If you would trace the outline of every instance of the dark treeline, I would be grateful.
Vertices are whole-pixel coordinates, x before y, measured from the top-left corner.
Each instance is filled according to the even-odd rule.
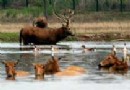
[[[54,2],[56,2],[56,6],[55,4],[57,11],[61,12],[60,11],[60,10],[67,9],[67,8],[72,9],[79,13],[84,13],[90,11],[118,11],[122,12],[125,11],[130,11],[130,0],[0,0],[0,8],[3,9],[16,9],[29,8],[33,8],[37,7],[43,9],[43,13],[44,13],[46,17],[50,11],[51,13],[53,8]]]
[[[1,8],[5,9],[6,8],[15,8],[30,7],[42,7],[47,8],[51,6],[49,5],[52,5],[54,1],[57,2],[57,6],[60,7],[62,6],[71,8],[71,9],[78,10],[87,11],[85,10],[92,11],[107,11],[114,10],[125,11],[129,11],[130,9],[130,0],[0,0],[0,2]]]

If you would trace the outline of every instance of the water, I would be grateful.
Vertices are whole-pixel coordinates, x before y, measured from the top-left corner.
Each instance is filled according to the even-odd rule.
[[[42,48],[45,47],[38,54],[34,53],[33,53],[32,49],[31,49],[20,51],[19,48],[20,47],[18,43],[1,43],[0,46],[0,61],[7,60],[15,60],[13,61],[19,60],[19,63],[16,68],[18,70],[23,70],[27,71],[31,73],[29,76],[21,77],[16,77],[16,81],[11,81],[5,80],[6,77],[4,65],[0,63],[0,90],[50,90],[67,90],[65,89],[72,90],[87,90],[85,89],[94,90],[123,90],[129,90],[130,88],[130,84],[129,86],[130,80],[130,73],[128,70],[127,74],[116,74],[110,73],[107,71],[99,70],[97,65],[98,65],[101,60],[108,54],[112,51],[111,50],[113,44],[118,48],[117,52],[117,56],[120,58],[123,56],[122,51],[122,47],[123,49],[124,42],[123,42],[62,42],[57,44],[61,46],[61,47],[65,47],[68,49],[62,48],[59,52],[55,52],[54,55],[58,57],[62,57],[62,59],[58,62],[60,62],[60,66],[62,70],[69,66],[74,65],[78,66],[83,67],[86,69],[86,73],[80,76],[68,77],[59,77],[51,75],[45,75],[45,80],[41,81],[35,80],[34,77],[34,70],[32,64],[33,63],[38,63],[36,62],[42,63],[46,63],[49,58],[51,58],[51,54],[50,46],[37,46]],[[93,52],[82,53],[81,47],[83,44],[90,48],[96,48],[96,52],[92,51]],[[129,42],[125,42],[127,45],[127,48],[130,48],[130,44]]]

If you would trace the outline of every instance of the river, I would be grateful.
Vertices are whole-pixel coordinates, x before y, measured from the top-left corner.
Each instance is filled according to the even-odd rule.
[[[66,67],[74,65],[79,66],[85,68],[86,71],[87,72],[80,76],[66,77],[59,77],[52,75],[45,75],[45,80],[39,81],[34,79],[34,70],[32,64],[33,63],[46,63],[49,58],[51,57],[52,53],[50,47],[52,46],[47,46],[42,45],[37,47],[41,48],[43,48],[38,54],[34,53],[32,49],[22,50],[21,52],[20,47],[18,43],[0,43],[0,61],[7,60],[15,60],[13,61],[19,60],[19,63],[16,68],[18,70],[23,70],[27,71],[31,73],[29,76],[21,77],[16,77],[16,81],[9,81],[5,79],[6,77],[5,69],[4,65],[0,62],[0,90],[67,90],[87,90],[85,89],[92,90],[130,90],[130,84],[129,86],[130,80],[130,71],[129,71],[125,74],[116,74],[110,73],[107,71],[102,71],[98,69],[98,65],[101,60],[107,55],[111,52],[112,45],[115,45],[117,48],[117,56],[121,59],[123,55],[122,51],[124,43],[128,44],[127,45],[128,51],[129,54],[130,43],[128,42],[61,42],[54,46],[62,47],[61,48],[58,52],[54,52],[53,54],[57,57],[61,57],[63,58],[59,61],[60,65],[60,67],[63,71]],[[86,48],[94,48],[97,50],[84,53],[83,54],[81,47],[81,46],[85,44]],[[29,47],[31,46],[23,46],[23,48]]]

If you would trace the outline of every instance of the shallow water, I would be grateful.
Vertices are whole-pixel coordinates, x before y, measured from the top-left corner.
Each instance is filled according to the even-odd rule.
[[[31,75],[24,77],[16,77],[16,81],[11,81],[5,80],[6,75],[4,65],[3,66],[0,62],[0,90],[44,90],[67,90],[65,89],[72,90],[87,90],[85,89],[94,90],[123,90],[129,90],[130,88],[130,84],[129,86],[130,80],[130,73],[128,70],[127,74],[116,74],[110,73],[107,71],[103,71],[99,70],[97,65],[98,65],[101,60],[108,54],[111,52],[112,45],[114,44],[118,49],[117,55],[120,59],[123,56],[122,51],[123,46],[124,42],[62,42],[57,44],[63,47],[65,47],[62,45],[67,45],[69,49],[62,49],[58,52],[55,52],[54,55],[58,57],[62,57],[63,58],[59,61],[61,69],[63,70],[67,67],[73,65],[84,67],[86,69],[86,73],[81,76],[69,77],[58,77],[51,75],[45,75],[45,80],[41,81],[35,80],[34,77],[34,70],[32,64],[33,63],[38,63],[36,62],[44,63],[50,58],[52,53],[50,49],[45,49],[41,50],[39,54],[33,53],[32,49],[20,51],[19,48],[20,47],[18,43],[1,43],[0,46],[0,61],[7,60],[19,60],[19,63],[16,68],[18,70],[23,70],[27,71],[31,73]],[[83,53],[81,47],[83,44],[87,46],[85,47],[92,48],[96,48],[96,51],[89,52]],[[126,41],[127,47],[128,48],[130,48],[130,43]],[[43,47],[49,47],[47,46],[40,46]]]

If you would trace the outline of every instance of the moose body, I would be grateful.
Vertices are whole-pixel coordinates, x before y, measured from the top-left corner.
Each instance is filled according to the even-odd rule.
[[[27,27],[23,28],[20,32],[20,44],[21,46],[23,41],[23,45],[30,45],[28,44],[32,43],[36,45],[50,45],[55,44],[59,41],[64,39],[65,38],[70,35],[72,35],[71,31],[67,29],[69,28],[63,26],[60,28],[54,28],[56,29],[52,28],[46,28],[32,27]]]
[[[62,40],[68,36],[69,36],[73,35],[71,31],[70,30],[69,24],[70,22],[70,18],[73,16],[74,12],[70,10],[67,12],[65,13],[67,14],[62,15],[58,15],[54,10],[54,12],[57,17],[58,18],[64,22],[66,24],[62,24],[62,26],[58,28],[50,28],[46,27],[44,28],[40,28],[39,21],[39,19],[35,21],[33,21],[38,23],[34,23],[36,24],[36,27],[32,26],[34,27],[28,27],[22,28],[22,30],[20,32],[20,44],[21,46],[23,41],[23,45],[28,45],[32,43],[35,45],[53,45],[57,43],[57,42]],[[44,19],[40,19],[40,22],[45,21]],[[44,25],[44,23],[41,24]]]

